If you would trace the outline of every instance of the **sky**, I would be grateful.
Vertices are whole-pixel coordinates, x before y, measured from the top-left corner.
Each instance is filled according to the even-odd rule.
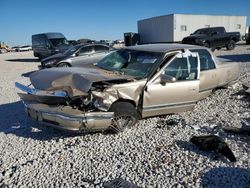
[[[221,15],[236,15],[248,17],[247,25],[250,25],[250,13],[249,9],[250,5],[250,0],[88,0],[4,0],[0,0],[0,11],[1,15],[0,30],[0,41],[4,42],[12,46],[17,45],[22,45],[31,44],[31,35],[46,32],[60,32],[64,34],[68,40],[76,40],[80,38],[87,38],[95,40],[106,39],[123,39],[123,32],[137,32],[137,21],[143,19],[151,17],[175,13],[184,14],[198,14]]]

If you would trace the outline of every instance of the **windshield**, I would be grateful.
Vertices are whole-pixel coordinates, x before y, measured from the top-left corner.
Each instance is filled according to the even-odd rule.
[[[69,44],[67,40],[64,38],[53,38],[48,40],[50,40],[50,41],[53,45],[53,46],[57,47],[55,46],[68,45]]]
[[[150,73],[153,68],[154,64],[161,60],[162,58],[162,53],[158,53],[139,51],[124,49],[123,49],[114,52],[108,55],[101,60],[95,65],[106,70],[115,71],[119,72],[122,74],[136,77],[138,79],[147,77]]]
[[[66,55],[72,55],[80,48],[82,47],[80,46],[74,46],[66,50],[63,54]]]
[[[193,33],[196,34],[207,34],[205,35],[209,34],[209,29],[201,29],[197,30]]]

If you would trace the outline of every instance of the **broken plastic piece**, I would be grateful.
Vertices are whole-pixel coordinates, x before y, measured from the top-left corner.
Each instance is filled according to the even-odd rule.
[[[206,136],[193,136],[190,140],[192,143],[199,147],[199,149],[206,151],[212,151],[216,153],[221,154],[225,157],[229,159],[232,162],[236,162],[236,159],[233,153],[229,147],[228,146],[223,139],[218,136],[214,135],[208,135]]]
[[[250,135],[250,126],[242,126],[241,128],[231,127],[225,127],[222,129],[226,132],[239,134],[243,134]]]
[[[103,187],[106,188],[139,188],[138,186],[125,180],[121,178],[116,178],[116,179],[106,182],[104,182]]]
[[[244,83],[243,85],[242,83],[243,89],[244,89],[246,93],[250,94],[250,83]]]

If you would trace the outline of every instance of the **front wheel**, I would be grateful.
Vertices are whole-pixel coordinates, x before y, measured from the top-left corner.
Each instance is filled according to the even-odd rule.
[[[61,63],[57,66],[60,67],[69,67],[71,66],[67,63]]]
[[[229,44],[226,45],[226,49],[229,50],[233,50],[235,48],[236,44],[234,40],[230,40]]]
[[[109,110],[110,112],[114,112],[114,117],[112,121],[111,130],[115,133],[123,132],[128,126],[128,128],[134,125],[138,120],[139,116],[137,110],[136,110],[134,105],[128,102],[126,102],[120,101],[122,102],[117,102],[111,105],[110,109]]]

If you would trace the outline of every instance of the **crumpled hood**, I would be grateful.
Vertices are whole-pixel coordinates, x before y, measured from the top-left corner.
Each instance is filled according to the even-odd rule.
[[[117,74],[113,72],[104,70],[97,67],[95,68],[90,67],[82,68],[75,67],[71,68],[54,68],[42,70],[35,72],[30,75],[30,80],[32,84],[36,89],[43,90],[51,91],[60,90],[66,91],[70,97],[87,95],[91,87],[94,82],[106,81],[115,80],[130,80],[133,78],[131,77]]]

